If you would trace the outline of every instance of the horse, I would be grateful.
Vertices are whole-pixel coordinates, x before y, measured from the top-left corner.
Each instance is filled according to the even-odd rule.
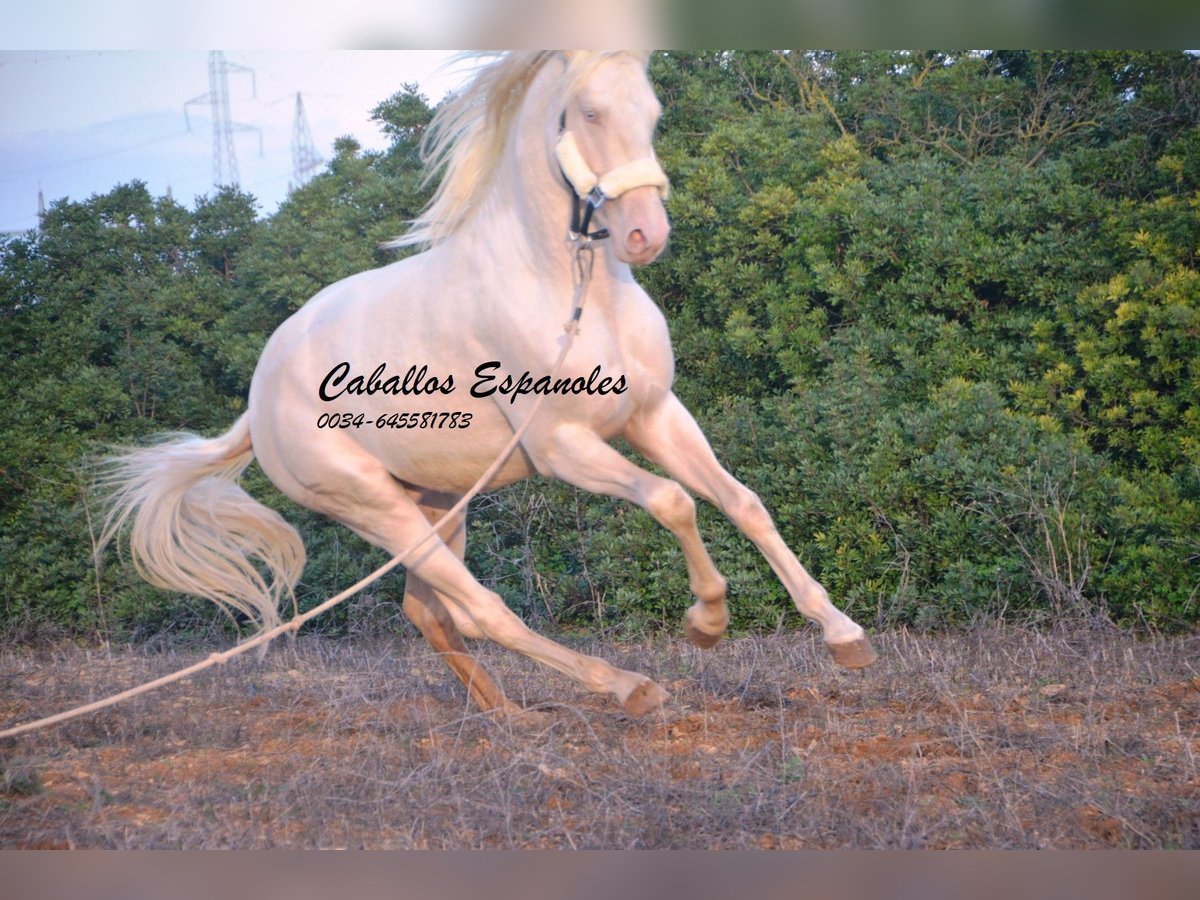
[[[818,624],[835,662],[850,668],[868,667],[877,657],[861,626],[836,608],[782,540],[760,498],[722,468],[702,431],[673,391],[674,358],[664,315],[632,276],[631,267],[651,263],[665,250],[670,229],[664,203],[670,187],[653,151],[653,136],[662,110],[649,80],[647,55],[627,53],[511,53],[479,69],[464,89],[440,105],[424,141],[427,170],[442,176],[428,206],[393,245],[421,250],[396,262],[346,278],[320,291],[270,336],[251,380],[247,409],[224,435],[208,439],[181,433],[112,458],[107,482],[112,499],[101,543],[128,529],[132,559],[143,577],[162,588],[208,598],[270,629],[301,575],[306,554],[297,530],[244,491],[237,479],[253,458],[284,495],[337,521],[400,559],[407,572],[402,610],[484,711],[520,712],[470,653],[464,639],[488,639],[568,675],[590,691],[613,696],[632,717],[660,708],[669,695],[648,677],[573,651],[533,631],[464,565],[466,512],[446,516],[510,438],[520,435],[517,447],[485,485],[490,490],[539,474],[638,504],[679,540],[694,600],[684,617],[684,634],[702,649],[715,646],[727,629],[726,585],[698,534],[693,493],[718,507],[764,555],[802,615]],[[662,477],[638,467],[609,444],[619,436],[670,476]],[[575,344],[551,377],[564,321],[575,315]],[[577,309],[580,247],[589,250],[586,315]],[[430,526],[447,517],[431,539]]]

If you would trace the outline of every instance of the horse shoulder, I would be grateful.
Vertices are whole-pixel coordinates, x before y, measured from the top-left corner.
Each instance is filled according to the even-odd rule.
[[[674,356],[666,318],[658,306],[640,286],[634,284],[622,293],[620,301],[614,308],[617,335],[621,346],[624,364],[631,386],[642,403],[653,403],[671,390],[674,378]]]

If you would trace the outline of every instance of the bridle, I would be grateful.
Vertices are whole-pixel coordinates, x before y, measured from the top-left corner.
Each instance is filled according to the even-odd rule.
[[[609,231],[603,228],[592,232],[588,231],[593,214],[609,199],[614,199],[630,189],[645,186],[655,186],[663,200],[669,195],[669,180],[653,155],[636,159],[615,168],[601,176],[596,175],[584,159],[573,134],[566,127],[566,109],[560,114],[558,138],[555,148],[555,155],[562,174],[572,192],[571,215],[568,238],[572,242],[599,240],[609,237]]]

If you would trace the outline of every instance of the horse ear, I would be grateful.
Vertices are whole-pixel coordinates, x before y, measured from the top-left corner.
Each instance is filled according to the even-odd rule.
[[[569,71],[575,58],[579,56],[580,51],[576,50],[565,50],[557,52],[556,56],[563,63],[565,71]]]

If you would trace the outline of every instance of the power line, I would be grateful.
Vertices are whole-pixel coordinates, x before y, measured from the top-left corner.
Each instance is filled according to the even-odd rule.
[[[39,163],[37,166],[5,171],[0,177],[0,183],[15,180],[33,175],[70,167],[117,155],[175,139],[187,135],[189,131],[177,131],[162,136],[100,152],[49,163]]]
[[[80,59],[118,55],[129,55],[135,52],[131,50],[104,50],[102,51],[65,51],[58,53],[42,51],[9,51],[0,61],[0,69],[25,64],[41,64],[70,61]]]

